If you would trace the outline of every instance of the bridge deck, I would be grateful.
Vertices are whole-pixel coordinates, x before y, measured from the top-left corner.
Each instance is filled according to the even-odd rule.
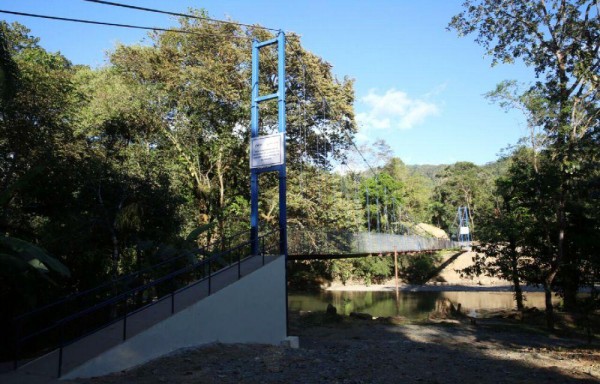
[[[376,254],[386,254],[396,252],[400,254],[413,253],[422,253],[438,251],[444,249],[460,248],[460,244],[451,240],[413,235],[405,235],[365,232],[361,233],[341,232],[318,232],[290,230],[288,236],[288,253],[291,259],[325,259],[359,257]]]
[[[384,256],[391,255],[395,252],[399,255],[410,255],[423,254],[435,252],[443,250],[443,248],[438,249],[411,250],[401,251],[389,251],[374,253],[364,253],[366,252],[358,253],[330,254],[325,253],[303,254],[288,254],[288,260],[319,260],[336,259],[355,258],[371,256]]]

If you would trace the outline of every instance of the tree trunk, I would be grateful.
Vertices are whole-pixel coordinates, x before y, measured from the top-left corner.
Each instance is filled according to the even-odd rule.
[[[514,270],[513,275],[513,285],[516,303],[517,306],[517,310],[522,311],[524,310],[524,300],[522,288],[521,289],[520,284],[518,276]]]
[[[509,248],[511,264],[511,273],[512,281],[515,297],[517,308],[517,310],[522,311],[524,310],[524,303],[523,292],[520,284],[518,266],[518,254],[516,248],[516,242],[515,238],[511,236],[509,239]]]
[[[565,233],[567,224],[565,210],[566,202],[565,183],[563,179],[561,185],[561,192],[557,217],[559,229],[558,238],[558,259],[564,265],[561,269],[562,283],[564,298],[564,309],[567,311],[573,311],[577,309],[577,294],[579,286],[579,282],[578,263],[575,257],[572,257],[570,253],[565,248]]]
[[[111,276],[114,281],[118,276],[118,267],[120,256],[120,250],[119,241],[116,233],[113,228],[110,228],[111,235],[112,251],[112,255]]]
[[[552,292],[551,287],[549,283],[544,283],[543,288],[544,286],[545,300],[545,305],[546,323],[547,327],[550,331],[554,331],[554,319],[552,299]]]
[[[564,269],[563,267],[563,278],[564,276],[563,290],[564,298],[563,296],[564,307],[565,311],[576,311],[578,306],[577,297],[579,283],[578,278],[579,278],[577,268],[573,263],[568,263]]]

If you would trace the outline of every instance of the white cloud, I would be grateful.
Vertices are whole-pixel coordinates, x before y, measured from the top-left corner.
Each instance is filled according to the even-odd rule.
[[[373,129],[381,130],[398,129],[409,129],[422,123],[427,117],[437,115],[440,111],[436,104],[420,99],[412,99],[406,93],[393,88],[388,90],[382,95],[378,94],[375,90],[370,90],[368,94],[359,100],[367,107],[367,112],[358,113],[356,117],[361,127],[367,131]]]

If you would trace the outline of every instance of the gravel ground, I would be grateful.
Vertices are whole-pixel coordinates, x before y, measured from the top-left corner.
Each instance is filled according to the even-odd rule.
[[[600,348],[586,344],[581,340],[557,338],[538,332],[523,330],[523,327],[504,322],[479,320],[474,325],[467,320],[453,320],[435,324],[402,324],[400,319],[366,320],[350,318],[334,319],[322,314],[295,315],[291,319],[291,334],[300,336],[300,349],[294,349],[278,346],[238,344],[234,345],[215,344],[196,349],[181,351],[126,372],[103,377],[74,381],[79,384],[172,383],[348,383],[533,383],[600,383]]]

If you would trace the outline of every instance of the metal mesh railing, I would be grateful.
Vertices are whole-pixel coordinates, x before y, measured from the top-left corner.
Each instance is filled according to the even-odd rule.
[[[347,231],[317,231],[288,229],[288,249],[290,255],[343,255],[370,254],[398,252],[414,252],[433,251],[445,249],[460,248],[460,243],[446,239],[405,234],[404,235],[368,232],[354,233]]]

